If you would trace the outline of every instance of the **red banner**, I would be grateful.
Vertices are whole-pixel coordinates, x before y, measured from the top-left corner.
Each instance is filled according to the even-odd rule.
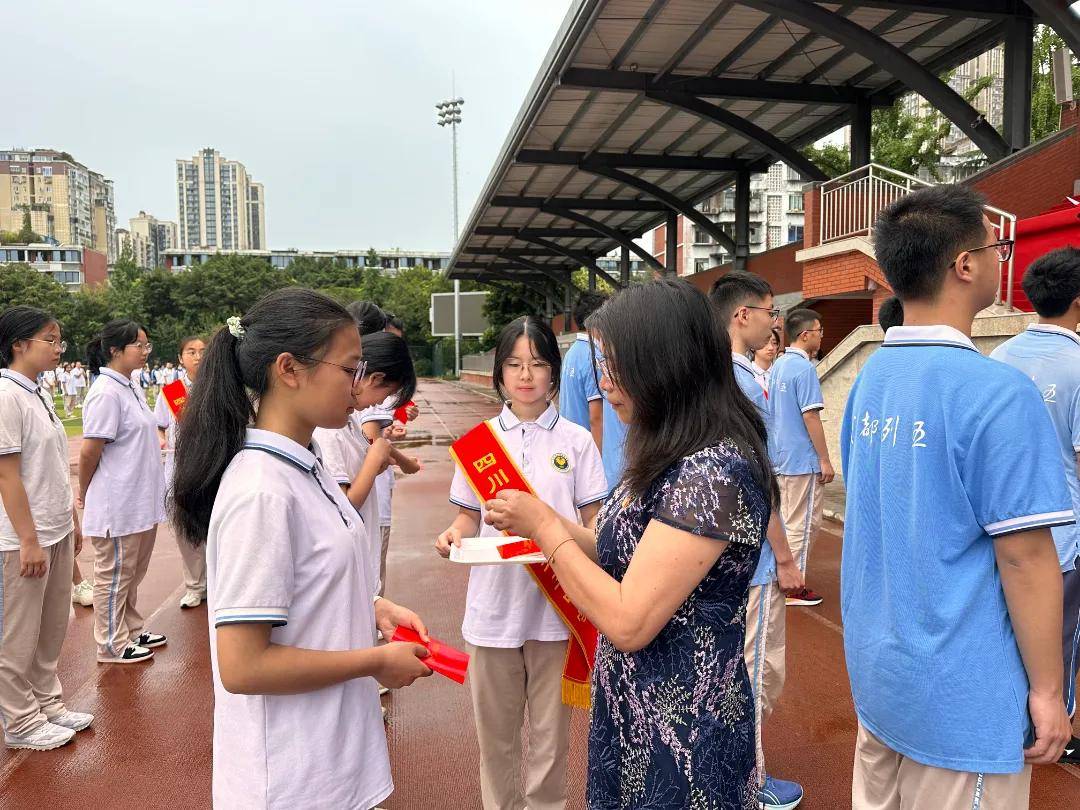
[[[562,699],[565,704],[582,708],[590,708],[590,683],[597,643],[597,631],[582,613],[573,605],[547,562],[526,565],[537,585],[570,630],[571,635],[563,670]],[[450,449],[451,454],[481,502],[489,500],[502,490],[516,490],[536,494],[487,422],[483,422],[455,442]],[[534,541],[525,541],[521,549],[511,550],[511,556],[526,552],[527,544]]]
[[[165,398],[167,403],[175,418],[179,419],[186,400],[187,390],[183,381],[179,379],[162,387],[161,393]]]
[[[424,643],[417,632],[410,627],[398,626],[390,641],[416,643],[425,647],[429,653],[428,658],[421,659],[425,665],[434,671],[463,685],[470,657],[468,654],[458,650],[435,638],[430,638],[429,643]]]

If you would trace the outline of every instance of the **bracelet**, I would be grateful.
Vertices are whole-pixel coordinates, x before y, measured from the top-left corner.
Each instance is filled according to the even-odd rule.
[[[573,538],[567,538],[557,545],[551,554],[548,559],[548,564],[549,566],[553,564],[555,556],[559,549],[561,549],[566,543],[573,542]]]

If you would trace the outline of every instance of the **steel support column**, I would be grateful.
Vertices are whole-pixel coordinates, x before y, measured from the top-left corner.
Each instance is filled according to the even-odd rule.
[[[1029,145],[1031,129],[1032,62],[1033,50],[1034,22],[1031,17],[1012,16],[1005,21],[1003,109],[1003,135],[1011,150],[1017,151]]]
[[[597,289],[597,283],[596,270],[592,267],[588,267],[588,290],[594,293]]]
[[[624,287],[629,285],[630,281],[630,272],[631,268],[630,251],[624,246],[620,246],[619,269],[620,267],[620,279]]]
[[[871,149],[872,110],[868,98],[852,106],[851,116],[850,168],[853,170],[870,164],[872,159]]]
[[[664,263],[666,276],[678,276],[678,213],[675,211],[670,211],[667,216],[665,230],[665,259]]]
[[[1074,14],[1071,8],[1071,4],[1057,0],[1025,0],[1025,4],[1034,12],[1041,22],[1051,27],[1059,35],[1074,54],[1080,54],[1080,20]],[[1006,82],[1008,75],[1006,71]]]
[[[562,332],[566,333],[570,331],[573,305],[573,284],[568,280],[564,286],[563,326]]]
[[[735,195],[735,248],[733,264],[735,270],[745,270],[749,254],[749,233],[750,181],[751,177],[749,171],[741,171],[736,174]]]

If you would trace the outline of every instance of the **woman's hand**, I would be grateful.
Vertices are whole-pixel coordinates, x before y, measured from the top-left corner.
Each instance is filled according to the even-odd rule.
[[[42,577],[47,573],[48,567],[47,559],[44,551],[38,543],[36,537],[32,541],[20,543],[20,576],[38,578]]]
[[[422,662],[429,654],[424,646],[407,642],[391,642],[377,649],[381,659],[375,674],[376,680],[382,685],[392,689],[401,688],[412,684],[417,678],[430,676],[433,671]]]
[[[451,526],[437,537],[435,544],[435,548],[440,555],[445,558],[449,558],[451,545],[461,547],[462,534],[461,530],[455,526]]]
[[[398,441],[403,439],[406,437],[407,433],[405,426],[395,421],[393,424],[383,429],[382,436],[389,441]]]
[[[415,612],[408,608],[397,604],[385,598],[378,598],[374,604],[374,609],[377,628],[383,633],[384,638],[389,640],[398,626],[404,626],[415,630],[420,637],[425,643],[429,641],[426,625]]]
[[[419,415],[420,411],[419,407],[415,404],[411,404],[406,407],[406,415],[408,421],[414,421]]]
[[[495,499],[488,501],[485,505],[485,522],[500,530],[518,536],[535,539],[542,524],[549,521],[559,522],[558,516],[552,508],[533,495],[514,490],[504,490],[497,493]]]
[[[81,494],[75,497],[75,505],[78,509],[83,510],[85,509],[84,496]]]

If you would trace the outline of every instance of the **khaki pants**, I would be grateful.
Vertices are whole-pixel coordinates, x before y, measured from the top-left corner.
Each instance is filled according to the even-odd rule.
[[[775,581],[766,585],[750,587],[747,606],[744,657],[755,700],[755,726],[757,765],[760,777],[763,781],[766,773],[762,742],[762,728],[779,698],[786,677],[786,598]]]
[[[177,543],[181,558],[184,583],[188,591],[205,597],[207,591],[206,572],[206,547],[205,543],[196,548],[177,535]]]
[[[20,554],[18,550],[0,552],[2,575],[0,590],[0,718],[7,734],[22,735],[34,731],[49,719],[65,712],[57,669],[61,648],[67,631],[71,598],[71,574],[73,562],[73,535],[45,549],[48,570],[42,578],[20,576]]]
[[[561,702],[561,678],[568,642],[527,641],[522,648],[471,647],[470,685],[481,758],[481,785],[483,810],[562,810],[566,803],[566,775],[568,760],[570,708]],[[529,719],[529,740],[524,797],[520,783],[522,752],[522,727],[526,705]]]
[[[136,606],[138,587],[146,574],[156,538],[156,527],[137,534],[113,537],[90,537],[95,552],[94,601],[94,635],[99,658],[110,658],[120,656],[130,643],[143,632],[143,618]]]
[[[818,482],[816,473],[802,475],[777,475],[781,498],[781,513],[791,551],[800,570],[805,574],[811,546],[821,525],[823,517],[823,486]]]
[[[1021,810],[1029,806],[1031,766],[1027,764],[1020,772],[1012,774],[983,774],[949,770],[920,764],[890,749],[859,723],[856,747],[852,791],[852,810],[922,810],[927,807],[936,810]]]
[[[381,534],[380,571],[380,581],[378,595],[384,596],[386,580],[386,568],[387,556],[391,530],[391,526],[380,526]]]

